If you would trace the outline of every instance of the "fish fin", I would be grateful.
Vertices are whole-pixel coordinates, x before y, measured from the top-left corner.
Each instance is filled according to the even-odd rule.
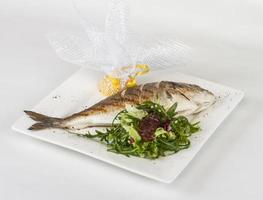
[[[34,124],[27,129],[30,130],[40,130],[45,129],[50,127],[48,124],[44,123],[36,123]]]
[[[61,120],[60,118],[56,118],[47,116],[42,114],[31,111],[29,111],[25,110],[24,112],[32,119],[38,123],[33,124],[32,126],[27,129],[32,130],[40,130],[48,128],[59,128],[59,123]]]
[[[49,117],[45,115],[31,111],[29,111],[25,110],[24,112],[32,119],[35,121],[41,122],[50,120],[51,119],[53,118],[51,117]]]

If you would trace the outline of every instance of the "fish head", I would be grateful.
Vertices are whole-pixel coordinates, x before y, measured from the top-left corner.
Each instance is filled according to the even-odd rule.
[[[198,86],[194,85],[194,90],[188,93],[191,93],[189,94],[188,94],[190,101],[197,105],[197,109],[192,113],[195,114],[196,114],[204,110],[205,110],[215,103],[216,99],[214,94],[211,92]]]
[[[181,114],[186,115],[196,114],[206,109],[212,105],[215,101],[215,95],[211,92],[205,89],[193,84],[182,83],[178,82],[162,81],[160,85],[163,89],[163,99],[164,105],[168,105],[169,106],[175,102],[177,102],[178,103],[177,112]]]

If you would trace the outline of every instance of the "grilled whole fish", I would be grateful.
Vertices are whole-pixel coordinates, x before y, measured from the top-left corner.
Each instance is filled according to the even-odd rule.
[[[215,96],[211,92],[196,85],[190,84],[166,81],[159,82],[156,82],[139,85],[135,87],[122,90],[122,91],[106,98],[85,110],[63,118],[50,117],[31,111],[24,111],[29,117],[37,122],[30,127],[29,130],[39,130],[49,128],[54,128],[65,129],[70,132],[80,134],[85,134],[90,127],[104,127],[111,123],[116,114],[122,110],[128,105],[136,105],[148,100],[159,103],[166,108],[168,108],[176,102],[178,103],[177,110],[179,114],[187,116],[196,114],[206,109],[215,102]]]

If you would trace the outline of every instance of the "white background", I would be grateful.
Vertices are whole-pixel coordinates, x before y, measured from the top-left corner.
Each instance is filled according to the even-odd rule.
[[[178,70],[242,90],[246,93],[242,102],[220,127],[180,176],[172,184],[163,184],[133,174],[80,154],[36,140],[12,131],[10,127],[21,114],[23,109],[30,109],[74,72],[79,67],[61,61],[54,53],[47,42],[45,33],[55,31],[75,31],[80,29],[78,17],[74,11],[70,0],[0,0],[0,200],[28,199],[146,199],[241,199],[263,199],[262,187],[263,183],[263,163],[262,159],[263,147],[262,143],[263,139],[262,128],[263,96],[262,92],[263,78],[263,0],[223,0],[219,1],[211,0],[130,0],[131,9],[130,14],[131,27],[133,31],[138,33],[160,35],[179,39],[194,49],[192,63]],[[101,23],[103,19],[104,9],[107,1],[76,0],[82,13],[96,22]]]

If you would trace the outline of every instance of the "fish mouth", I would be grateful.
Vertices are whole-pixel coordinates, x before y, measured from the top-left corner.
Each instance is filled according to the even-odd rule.
[[[196,102],[196,103],[198,106],[198,108],[192,113],[194,114],[198,114],[203,111],[207,109],[213,105],[214,103],[215,105],[216,100],[214,99],[211,101],[205,101],[201,103]]]
[[[204,102],[204,105],[205,109],[209,108],[210,107],[216,103],[216,98],[212,98],[214,99],[211,101]]]
[[[208,101],[203,103],[203,106],[207,108],[213,105],[214,103],[215,105],[216,100],[215,102],[215,98],[213,101]]]

